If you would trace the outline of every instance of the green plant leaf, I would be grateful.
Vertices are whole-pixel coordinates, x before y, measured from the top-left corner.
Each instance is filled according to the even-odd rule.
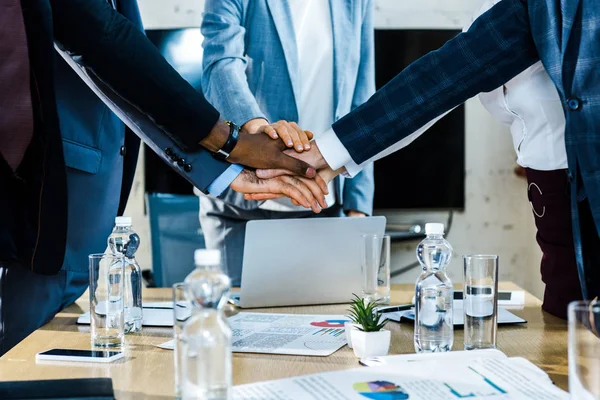
[[[355,294],[353,294],[353,298],[350,303],[350,307],[348,310],[348,315],[352,322],[358,325],[357,328],[362,331],[367,332],[377,332],[384,328],[387,320],[380,322],[382,313],[376,311],[377,308],[383,305],[380,301],[366,302],[362,298]]]

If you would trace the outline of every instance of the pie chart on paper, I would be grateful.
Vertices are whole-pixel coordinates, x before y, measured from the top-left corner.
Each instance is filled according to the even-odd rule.
[[[327,320],[323,321],[311,322],[310,325],[315,327],[328,328],[344,328],[344,324],[345,322],[349,322],[349,320]]]
[[[371,382],[361,382],[353,385],[353,389],[365,398],[376,400],[402,400],[409,399],[409,395],[394,383],[386,381],[373,381]]]

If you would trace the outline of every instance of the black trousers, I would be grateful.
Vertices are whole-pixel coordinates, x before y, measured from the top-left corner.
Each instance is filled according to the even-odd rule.
[[[541,264],[541,272],[542,280],[546,285],[542,308],[547,312],[563,319],[567,319],[567,306],[572,301],[582,299],[581,287],[577,267],[573,237],[570,192],[567,170],[541,171],[526,168],[528,183],[528,195],[531,203],[537,229],[536,239],[543,253]],[[596,240],[596,249],[600,250],[597,233],[591,234],[591,227],[586,225],[585,234],[582,228],[582,236],[591,241]],[[581,221],[587,221],[594,225],[588,205],[586,214],[585,206],[580,212]]]

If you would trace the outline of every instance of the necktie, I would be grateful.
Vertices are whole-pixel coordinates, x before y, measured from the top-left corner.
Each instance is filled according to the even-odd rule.
[[[0,0],[0,152],[11,168],[14,170],[18,167],[33,136],[34,128],[30,81],[30,71],[26,33],[20,0]]]

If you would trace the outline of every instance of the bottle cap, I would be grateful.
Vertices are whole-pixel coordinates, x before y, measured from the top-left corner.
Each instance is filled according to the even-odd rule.
[[[426,235],[443,235],[444,233],[444,224],[440,223],[426,223],[425,227],[425,231]]]
[[[132,218],[130,217],[125,216],[115,217],[115,225],[118,226],[131,226],[132,224]]]
[[[221,254],[220,250],[214,249],[196,249],[194,255],[195,266],[209,266],[220,265],[221,261]]]

